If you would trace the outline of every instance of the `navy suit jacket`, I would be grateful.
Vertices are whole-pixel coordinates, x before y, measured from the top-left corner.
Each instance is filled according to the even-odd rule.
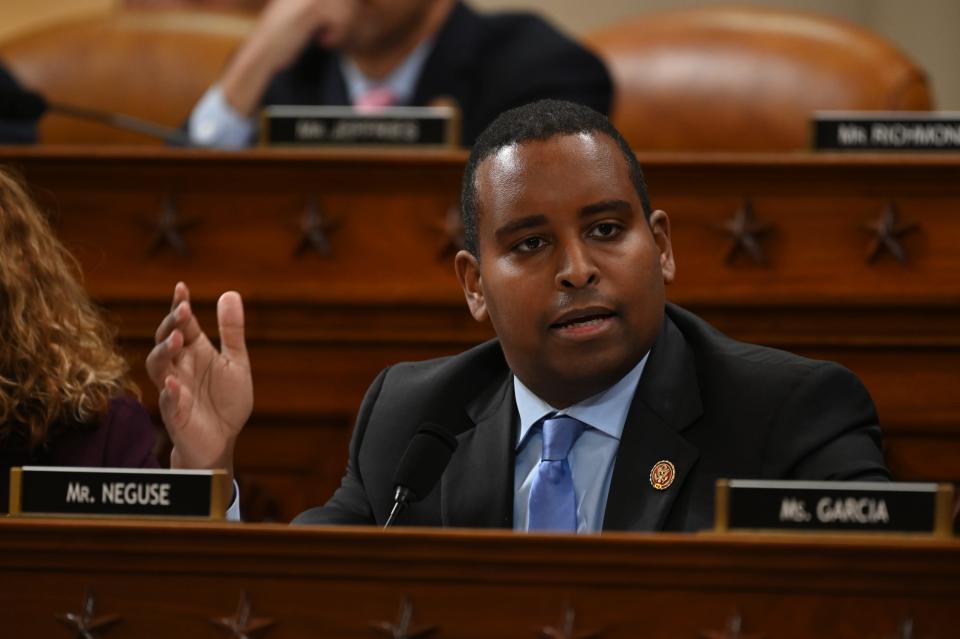
[[[536,16],[522,13],[478,14],[459,1],[435,37],[433,49],[426,60],[413,96],[412,106],[424,106],[439,98],[452,98],[462,109],[462,143],[468,146],[503,111],[544,98],[562,99],[583,104],[605,114],[609,112],[612,96],[612,85],[607,71],[598,58]],[[292,66],[274,77],[262,100],[263,105],[287,104],[302,105],[350,105],[346,85],[335,53],[311,44]]]
[[[37,119],[25,119],[22,112],[22,108],[15,99],[0,100],[0,144],[32,144],[38,141]],[[0,63],[0,97],[4,94],[16,95],[24,90],[18,80]]]
[[[660,331],[632,401],[617,454],[603,525],[603,530],[696,530],[712,527],[715,481],[719,478],[854,480],[889,480],[880,445],[880,431],[873,402],[856,376],[837,364],[803,358],[782,351],[733,341],[685,310],[668,304]],[[441,424],[455,434],[460,443],[440,482],[424,500],[407,508],[396,525],[512,528],[517,413],[511,375],[498,342],[493,340],[455,357],[392,366],[379,375],[365,397],[351,441],[348,468],[342,484],[326,505],[303,512],[294,523],[383,524],[392,506],[394,471],[410,439],[424,421]],[[667,459],[676,466],[676,480],[667,490],[654,490],[648,477],[653,465]]]

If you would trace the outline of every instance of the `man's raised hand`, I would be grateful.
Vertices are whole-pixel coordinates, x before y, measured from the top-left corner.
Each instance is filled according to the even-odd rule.
[[[159,407],[163,421],[174,446],[170,466],[182,468],[225,468],[232,477],[233,453],[236,439],[252,411],[253,391],[249,360],[244,339],[244,318],[241,296],[236,292],[225,292],[217,302],[217,315],[222,349],[218,352],[201,328],[191,309],[188,288],[181,281],[175,288],[171,312],[163,319],[155,334],[155,346],[147,357],[146,365],[149,376],[160,392]]]

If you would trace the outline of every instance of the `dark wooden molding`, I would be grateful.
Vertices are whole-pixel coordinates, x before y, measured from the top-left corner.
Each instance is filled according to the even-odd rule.
[[[738,611],[728,618],[723,629],[719,631],[708,630],[700,632],[700,639],[764,639],[765,636],[761,634],[748,634],[743,632],[743,621],[741,613]]]
[[[727,614],[743,606],[745,621],[739,629],[771,637],[829,637],[833,639],[893,638],[905,616],[914,616],[913,634],[925,638],[954,636],[956,602],[960,596],[960,543],[956,539],[897,536],[804,535],[787,533],[697,534],[664,532],[653,535],[611,532],[600,535],[519,535],[508,530],[399,529],[386,532],[370,526],[301,526],[205,522],[0,518],[0,575],[0,601],[4,601],[3,637],[56,637],[52,609],[70,609],[79,584],[93,583],[123,605],[124,623],[106,637],[228,637],[206,620],[225,605],[224,592],[238,594],[237,582],[257,601],[262,596],[279,620],[269,637],[377,637],[366,621],[384,617],[408,632],[419,618],[409,607],[398,621],[395,607],[403,594],[411,594],[443,636],[473,638],[536,636],[547,621],[560,634],[575,635],[589,628],[605,628],[604,637],[697,637],[702,629],[721,628]],[[241,611],[233,617],[239,629],[255,615]],[[568,604],[576,602],[577,618],[563,615]]]

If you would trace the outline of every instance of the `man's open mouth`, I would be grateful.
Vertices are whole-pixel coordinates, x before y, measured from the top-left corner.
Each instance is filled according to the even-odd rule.
[[[600,324],[605,320],[615,317],[615,313],[608,311],[595,311],[586,313],[573,315],[568,317],[564,317],[551,325],[551,329],[584,328]]]

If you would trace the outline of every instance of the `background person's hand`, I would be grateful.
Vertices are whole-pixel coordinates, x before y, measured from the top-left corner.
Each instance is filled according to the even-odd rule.
[[[174,446],[171,456],[171,466],[177,468],[226,468],[232,481],[234,447],[238,435],[253,409],[253,390],[249,361],[245,344],[242,300],[237,292],[225,292],[218,301],[217,314],[222,350],[217,350],[202,330],[190,306],[188,289],[183,282],[176,284],[171,311],[158,326],[155,338],[156,344],[147,358],[146,365],[149,376],[160,392],[159,405],[162,419]]]
[[[343,38],[356,8],[356,0],[273,0],[262,12],[252,32],[228,66],[220,82],[226,100],[238,112],[246,116],[252,115],[270,80],[277,72],[291,64],[312,38],[316,38],[326,47],[336,47]]]

